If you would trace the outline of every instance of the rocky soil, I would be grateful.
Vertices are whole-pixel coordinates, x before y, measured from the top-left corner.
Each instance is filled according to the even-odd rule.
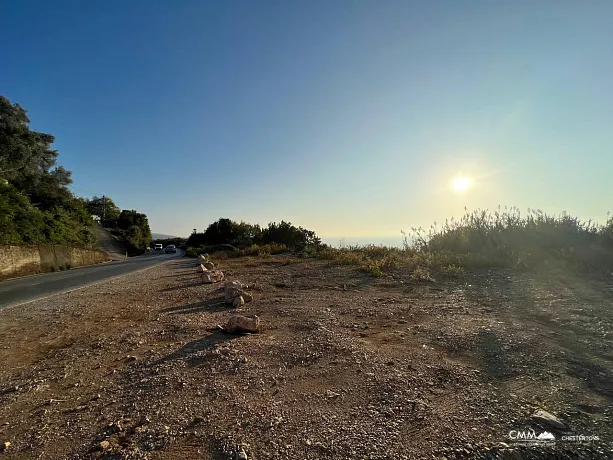
[[[254,300],[236,309],[225,304],[220,284],[202,285],[195,259],[179,259],[125,277],[0,312],[0,458],[29,459],[334,459],[613,458],[613,275],[553,273],[544,276],[498,271],[475,271],[460,279],[418,283],[400,271],[379,280],[351,268],[280,256],[265,259],[245,258],[219,262],[227,279],[245,282]],[[260,334],[228,335],[217,328],[235,313],[260,316]],[[509,437],[509,431],[551,432],[556,441],[520,443]],[[561,436],[599,436],[591,442],[563,441]],[[531,417],[539,409],[552,413],[555,420]]]

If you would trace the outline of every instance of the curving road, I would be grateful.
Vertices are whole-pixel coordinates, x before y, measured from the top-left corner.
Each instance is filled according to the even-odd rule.
[[[106,279],[122,275],[158,264],[184,255],[184,251],[178,250],[176,254],[149,253],[145,255],[93,266],[81,267],[66,271],[43,274],[8,280],[0,282],[0,310],[7,307],[12,307],[27,303],[52,295],[73,290],[97,283]]]

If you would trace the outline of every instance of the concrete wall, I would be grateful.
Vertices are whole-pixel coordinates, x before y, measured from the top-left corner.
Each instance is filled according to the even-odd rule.
[[[108,261],[108,256],[103,251],[74,248],[66,246],[0,246],[0,279],[4,279],[33,274],[41,273],[82,266],[91,265]]]

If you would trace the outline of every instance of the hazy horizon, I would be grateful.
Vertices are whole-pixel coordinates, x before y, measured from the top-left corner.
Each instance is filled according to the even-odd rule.
[[[4,52],[0,91],[29,111],[32,128],[55,135],[60,164],[73,172],[73,190],[78,196],[108,195],[123,209],[135,209],[148,215],[152,232],[186,236],[222,217],[262,224],[284,220],[315,231],[325,242],[372,243],[401,240],[400,230],[429,226],[478,208],[495,209],[498,205],[570,214],[604,223],[612,195],[613,95],[610,89],[613,2],[491,2],[486,0],[414,2],[404,0],[339,2],[262,2],[226,3],[192,1],[58,2],[23,1],[4,5],[0,42]],[[451,183],[460,176],[471,180],[466,190],[455,190]]]

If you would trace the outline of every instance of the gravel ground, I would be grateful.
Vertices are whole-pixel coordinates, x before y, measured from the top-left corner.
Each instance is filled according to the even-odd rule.
[[[352,268],[279,256],[266,259],[248,258],[219,261],[227,279],[245,282],[255,299],[237,310],[225,305],[218,285],[201,285],[194,260],[185,258],[87,288],[0,312],[0,458],[31,459],[415,459],[419,458],[484,459],[613,458],[613,279],[610,274],[540,276],[498,271],[471,272],[462,279],[416,284],[402,271],[377,280]],[[216,329],[235,312],[261,317],[262,332],[234,337]],[[508,437],[511,430],[553,433],[557,441],[518,443]],[[530,417],[536,409],[548,410],[564,423],[564,429],[536,422]],[[580,443],[560,440],[563,435],[599,436],[600,440]]]

